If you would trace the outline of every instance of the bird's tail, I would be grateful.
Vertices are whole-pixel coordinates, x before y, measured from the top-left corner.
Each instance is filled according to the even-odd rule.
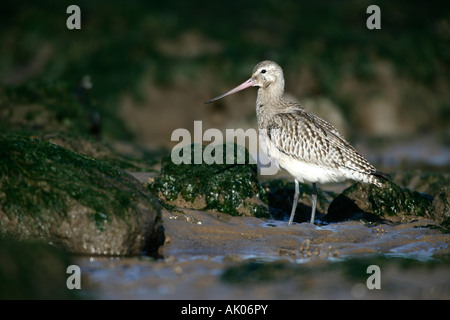
[[[392,177],[388,174],[380,171],[379,170],[375,170],[371,175],[370,183],[377,185],[378,187],[382,187],[383,186],[385,182],[390,181]]]

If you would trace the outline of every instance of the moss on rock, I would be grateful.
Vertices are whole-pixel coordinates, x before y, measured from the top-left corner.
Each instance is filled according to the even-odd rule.
[[[408,222],[424,218],[430,218],[429,212],[432,201],[432,197],[428,195],[424,194],[401,187],[394,183],[389,181],[384,184],[381,188],[373,185],[357,183],[344,190],[330,205],[326,219],[329,221],[337,221],[351,219],[358,219],[362,218],[368,220],[398,222]]]
[[[38,139],[8,134],[0,134],[0,233],[12,235],[16,239],[38,239],[61,246],[74,253],[90,254],[123,255],[138,254],[144,251],[153,252],[160,245],[163,237],[160,216],[159,204],[155,197],[127,173],[105,161],[100,161],[95,159]]]
[[[35,136],[42,140],[47,141],[78,153],[83,154],[96,159],[106,161],[124,170],[136,172],[156,172],[155,165],[160,164],[161,154],[157,151],[150,151],[136,146],[131,143],[127,144],[127,153],[123,152],[118,152],[116,147],[109,143],[84,135],[65,132],[58,132],[49,134],[37,135]]]
[[[430,213],[433,219],[440,223],[447,228],[450,227],[450,185],[444,185],[439,191],[435,197],[433,201],[432,206],[430,210]]]
[[[214,163],[207,165],[204,161],[200,164],[188,164],[184,163],[174,164],[170,154],[163,159],[161,173],[149,187],[165,202],[177,206],[209,211],[217,211],[233,215],[246,215],[265,218],[269,217],[266,194],[263,188],[258,184],[256,164],[249,164],[249,154],[247,150],[235,144],[233,161],[226,161],[226,143],[222,146],[223,164]],[[178,150],[174,152],[189,152],[193,163],[195,158],[195,152],[201,150],[202,155],[206,147],[193,144],[183,150]],[[245,156],[245,164],[236,164],[240,153]],[[215,157],[215,150],[210,154]]]

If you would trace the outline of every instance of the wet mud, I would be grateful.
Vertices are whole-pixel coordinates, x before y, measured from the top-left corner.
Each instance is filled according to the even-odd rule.
[[[361,221],[350,221],[317,226],[307,223],[296,223],[289,227],[285,221],[233,216],[223,214],[184,209],[171,211],[163,210],[163,217],[166,239],[161,251],[162,259],[143,257],[117,258],[79,258],[78,264],[88,275],[88,286],[98,298],[111,299],[450,299],[450,270],[449,251],[450,235],[441,231],[435,221],[425,220],[395,225],[366,223]],[[369,289],[367,283],[371,273],[366,270],[372,264],[380,267],[380,289]]]

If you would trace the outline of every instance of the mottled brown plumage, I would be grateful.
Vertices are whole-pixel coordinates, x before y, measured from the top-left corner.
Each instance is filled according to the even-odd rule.
[[[256,109],[260,142],[270,158],[280,167],[286,170],[294,177],[296,190],[289,225],[293,220],[298,200],[299,182],[311,182],[313,186],[313,200],[311,222],[313,224],[317,199],[316,183],[340,182],[349,179],[382,186],[382,180],[387,179],[388,175],[379,171],[373,166],[349,144],[333,125],[318,117],[299,104],[285,99],[284,94],[284,76],[281,67],[273,61],[263,61],[256,65],[250,79],[234,89],[207,102],[211,102],[251,86],[259,86],[256,104]]]

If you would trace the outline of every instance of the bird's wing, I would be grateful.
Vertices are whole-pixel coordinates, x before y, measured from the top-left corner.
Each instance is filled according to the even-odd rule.
[[[269,122],[267,128],[267,136],[279,151],[302,161],[310,163],[315,163],[322,166],[332,168],[345,167],[359,172],[372,173],[377,170],[350,145],[336,129],[336,128],[324,120],[314,115],[305,109],[296,109],[288,112],[276,114]]]

